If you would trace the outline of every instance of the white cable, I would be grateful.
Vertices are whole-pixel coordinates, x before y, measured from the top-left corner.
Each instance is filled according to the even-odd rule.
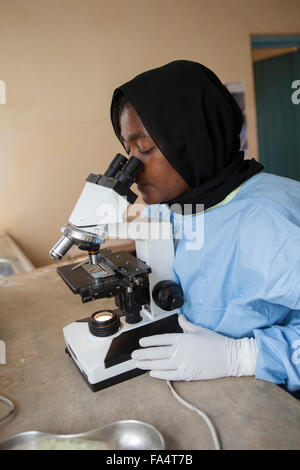
[[[221,450],[221,443],[219,438],[215,427],[213,423],[207,414],[197,408],[193,405],[185,401],[174,389],[170,381],[166,381],[171,391],[174,396],[182,405],[195,412],[201,417],[202,417],[208,426],[212,437],[215,449],[216,450]]]
[[[7,398],[1,395],[0,396],[0,401],[4,402],[5,403],[9,406],[9,410],[5,416],[0,417],[0,422],[9,417],[15,410],[15,406],[13,402]]]

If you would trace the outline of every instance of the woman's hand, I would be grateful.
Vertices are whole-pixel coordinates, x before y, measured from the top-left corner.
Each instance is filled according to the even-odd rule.
[[[209,329],[192,324],[181,314],[178,319],[180,325],[184,332],[157,335],[141,338],[140,344],[143,348],[133,351],[132,358],[136,361],[136,367],[140,369],[149,370],[152,377],[167,380],[204,380],[230,376],[254,375],[257,355],[257,348],[255,339],[251,338],[234,339],[224,336]]]

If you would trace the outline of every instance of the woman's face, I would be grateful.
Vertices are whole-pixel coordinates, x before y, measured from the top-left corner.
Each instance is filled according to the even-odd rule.
[[[142,122],[135,110],[131,105],[127,104],[122,111],[120,118],[121,136],[124,142],[124,145],[129,156],[134,156],[143,162],[144,168],[138,176],[136,180],[141,195],[146,204],[156,204],[176,198],[186,192],[190,187],[171,165],[161,152],[149,135]]]

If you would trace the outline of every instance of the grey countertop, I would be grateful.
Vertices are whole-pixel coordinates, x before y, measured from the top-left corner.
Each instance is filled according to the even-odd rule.
[[[70,322],[86,317],[101,307],[114,305],[111,299],[82,304],[79,296],[73,295],[56,273],[55,264],[23,274],[0,279],[0,339],[6,343],[6,364],[0,365],[0,393],[14,401],[17,408],[16,414],[0,423],[0,440],[4,439],[15,433],[32,430],[61,434],[81,433],[118,420],[133,419],[147,422],[157,427],[163,435],[168,449],[212,449],[213,445],[209,430],[201,418],[177,402],[170,392],[166,382],[149,377],[148,373],[101,391],[93,393],[82,379],[71,359],[65,352],[62,328]],[[174,388],[186,400],[208,413],[218,429],[224,449],[300,449],[300,402],[276,385],[249,377],[174,383]]]

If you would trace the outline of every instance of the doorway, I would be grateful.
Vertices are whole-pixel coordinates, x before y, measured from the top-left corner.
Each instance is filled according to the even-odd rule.
[[[256,106],[259,153],[259,160],[264,166],[266,172],[291,178],[300,181],[300,35],[295,36],[253,36],[251,40]]]

